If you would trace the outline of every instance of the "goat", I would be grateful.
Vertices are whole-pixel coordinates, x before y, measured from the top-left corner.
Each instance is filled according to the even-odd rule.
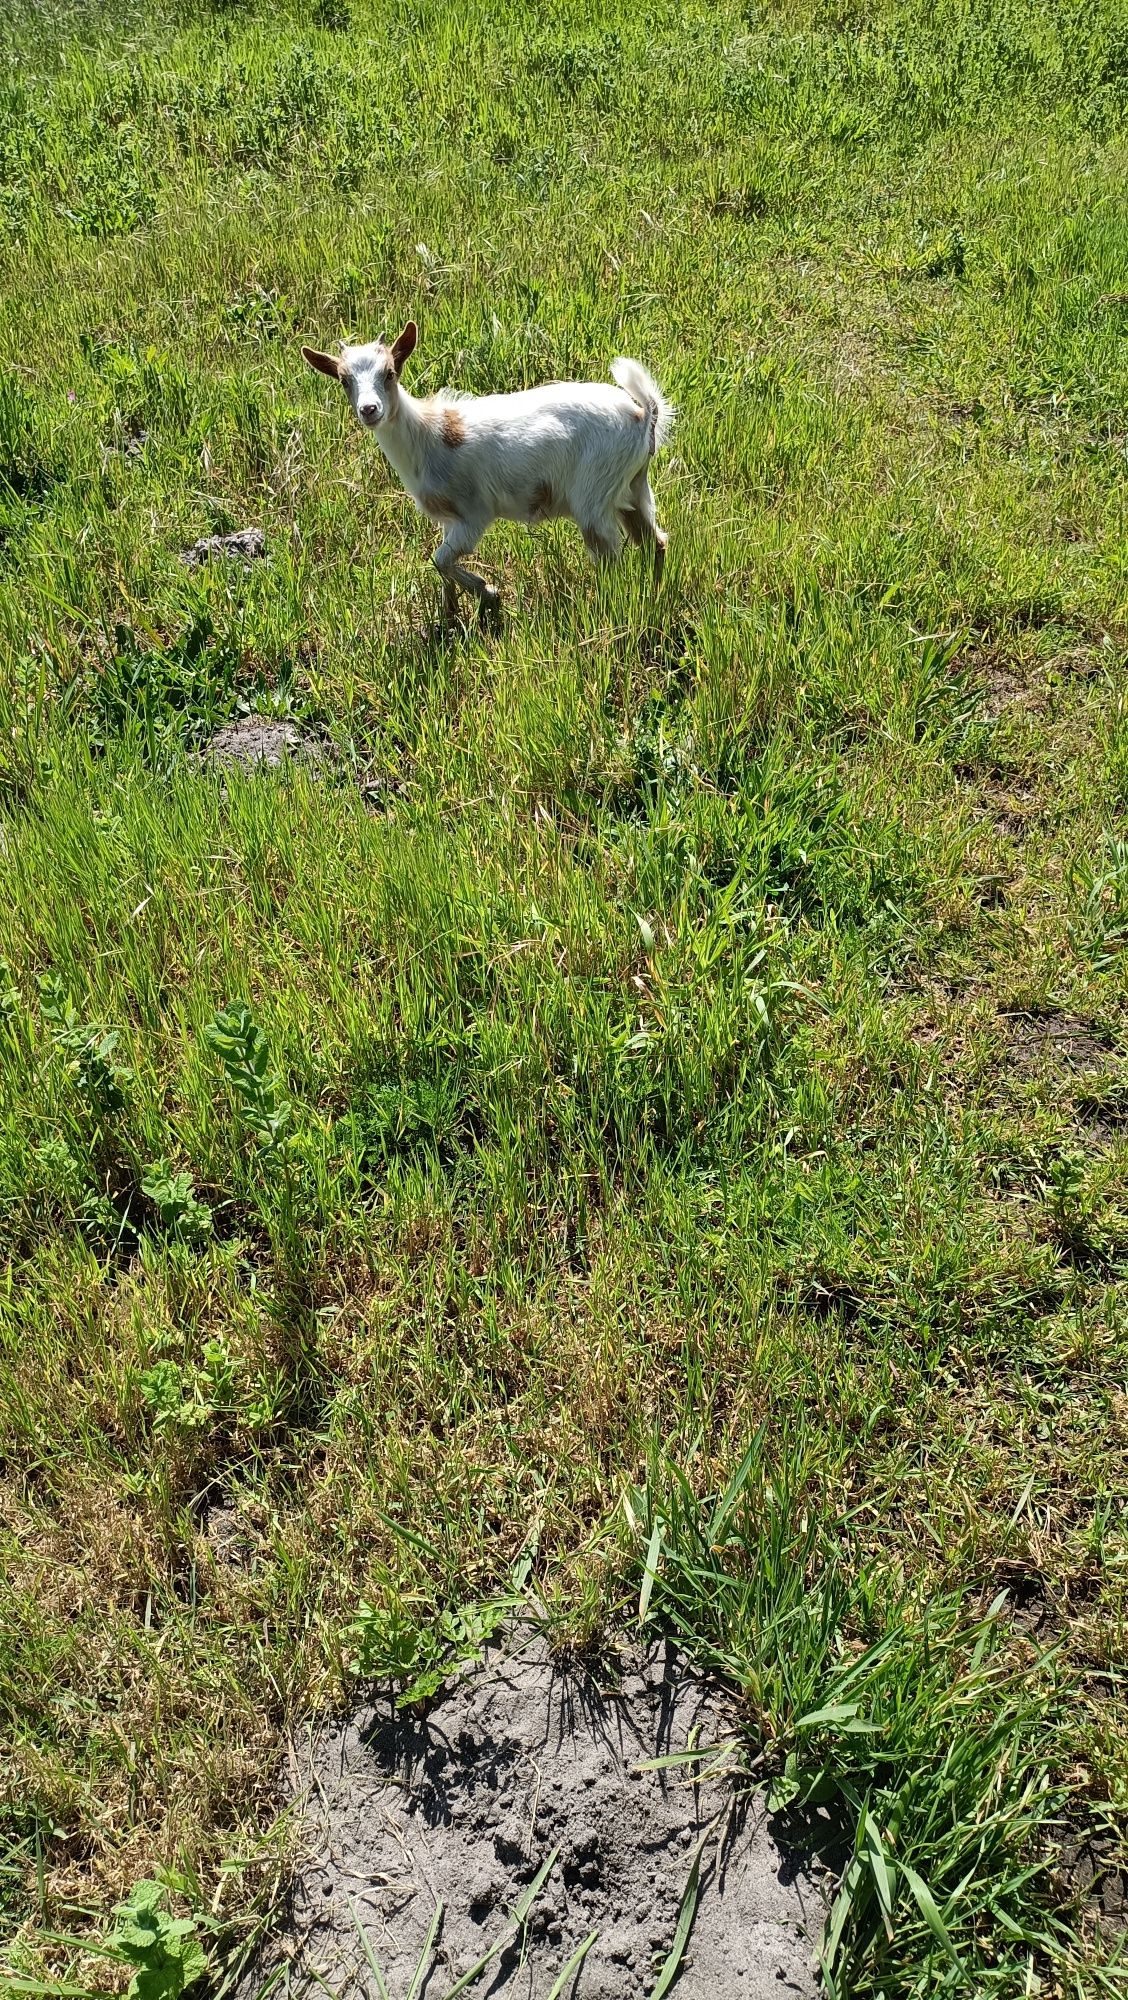
[[[343,347],[340,358],[302,346],[307,364],[341,384],[360,423],[373,432],[384,455],[421,512],[444,531],[433,560],[443,582],[446,614],[457,615],[459,586],[477,598],[482,619],[496,619],[500,594],[480,575],[463,565],[493,522],[502,517],[533,525],[558,517],[570,517],[578,524],[591,557],[600,564],[618,558],[625,533],[635,544],[653,546],[655,589],[661,582],[667,537],[659,525],[648,475],[650,462],[669,434],[674,414],[652,377],[638,362],[621,357],[610,366],[614,384],[554,383],[515,393],[473,396],[445,392],[426,400],[414,399],[401,384],[401,369],[417,345],[417,325],[410,320],[395,340]]]

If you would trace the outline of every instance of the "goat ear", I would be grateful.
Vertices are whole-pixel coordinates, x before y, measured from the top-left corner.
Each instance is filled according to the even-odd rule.
[[[416,347],[418,335],[417,324],[409,320],[392,345],[391,352],[398,372]]]
[[[303,345],[301,350],[304,358],[310,367],[338,381],[341,379],[341,363],[338,358]]]

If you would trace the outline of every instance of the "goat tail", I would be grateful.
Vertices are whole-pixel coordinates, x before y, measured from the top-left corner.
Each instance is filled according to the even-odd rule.
[[[650,452],[652,456],[663,446],[671,431],[675,414],[674,408],[664,397],[655,380],[639,362],[621,356],[612,362],[610,372],[614,381],[622,388],[644,409],[650,420]]]

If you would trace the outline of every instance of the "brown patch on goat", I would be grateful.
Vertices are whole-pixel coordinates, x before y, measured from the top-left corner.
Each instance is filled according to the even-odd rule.
[[[622,509],[620,513],[620,519],[625,530],[631,541],[638,546],[642,546],[647,537],[647,531],[644,519],[640,512],[635,509]]]
[[[301,350],[304,358],[310,367],[338,381],[342,381],[344,372],[342,364],[339,358],[303,345]]]
[[[658,413],[657,407],[643,406],[632,396],[632,409],[631,413],[634,420],[640,421],[649,420],[649,454],[652,458],[655,454]]]
[[[463,517],[448,496],[437,492],[430,492],[423,495],[420,503],[423,510],[427,515],[437,520],[448,520],[459,521]]]
[[[397,374],[401,371],[403,363],[415,349],[418,335],[417,327],[415,321],[409,321],[392,344],[390,350]]]
[[[541,482],[532,492],[529,502],[530,519],[546,519],[556,511],[556,498],[553,488],[549,482]]]
[[[464,442],[466,433],[464,420],[456,409],[448,406],[443,409],[441,419],[441,434],[444,445],[454,450]]]

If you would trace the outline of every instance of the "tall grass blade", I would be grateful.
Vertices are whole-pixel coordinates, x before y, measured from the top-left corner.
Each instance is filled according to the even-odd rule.
[[[442,1900],[438,1899],[407,1991],[406,2000],[416,2000],[420,1992],[430,1963],[432,1950],[442,1919],[444,1906]]]
[[[899,1865],[921,1914],[933,1935],[955,1965],[959,1968],[960,1960],[931,1891],[919,1874],[904,1860]]]
[[[866,1809],[862,1822],[862,1835],[864,1850],[869,1859],[888,1938],[891,1942],[894,1934],[892,1923],[893,1897],[892,1877],[880,1831],[871,1813]]]
[[[643,1567],[643,1576],[638,1605],[638,1621],[640,1625],[645,1623],[657,1575],[658,1560],[662,1544],[663,1525],[660,1518],[655,1521],[649,1541]]]
[[[377,1959],[370,1940],[359,1915],[355,1898],[350,1896],[347,1900],[360,1943],[367,1959],[374,1978],[378,2000],[391,2000],[382,1969]]]
[[[548,1995],[548,2000],[564,2000],[565,1995],[587,1954],[598,1939],[599,1931],[591,1932],[576,1949],[556,1979]]]
[[[518,1926],[523,1925],[531,1909],[559,1856],[560,1849],[556,1846],[548,1855],[527,1887],[522,1893],[512,1910],[512,1921]]]
[[[700,1893],[700,1872],[703,1853],[719,1822],[718,1814],[700,1836],[693,1853],[685,1889],[682,1895],[677,1923],[671,1949],[662,1966],[651,1995],[651,2000],[662,2000],[678,1975],[692,1928]]]

